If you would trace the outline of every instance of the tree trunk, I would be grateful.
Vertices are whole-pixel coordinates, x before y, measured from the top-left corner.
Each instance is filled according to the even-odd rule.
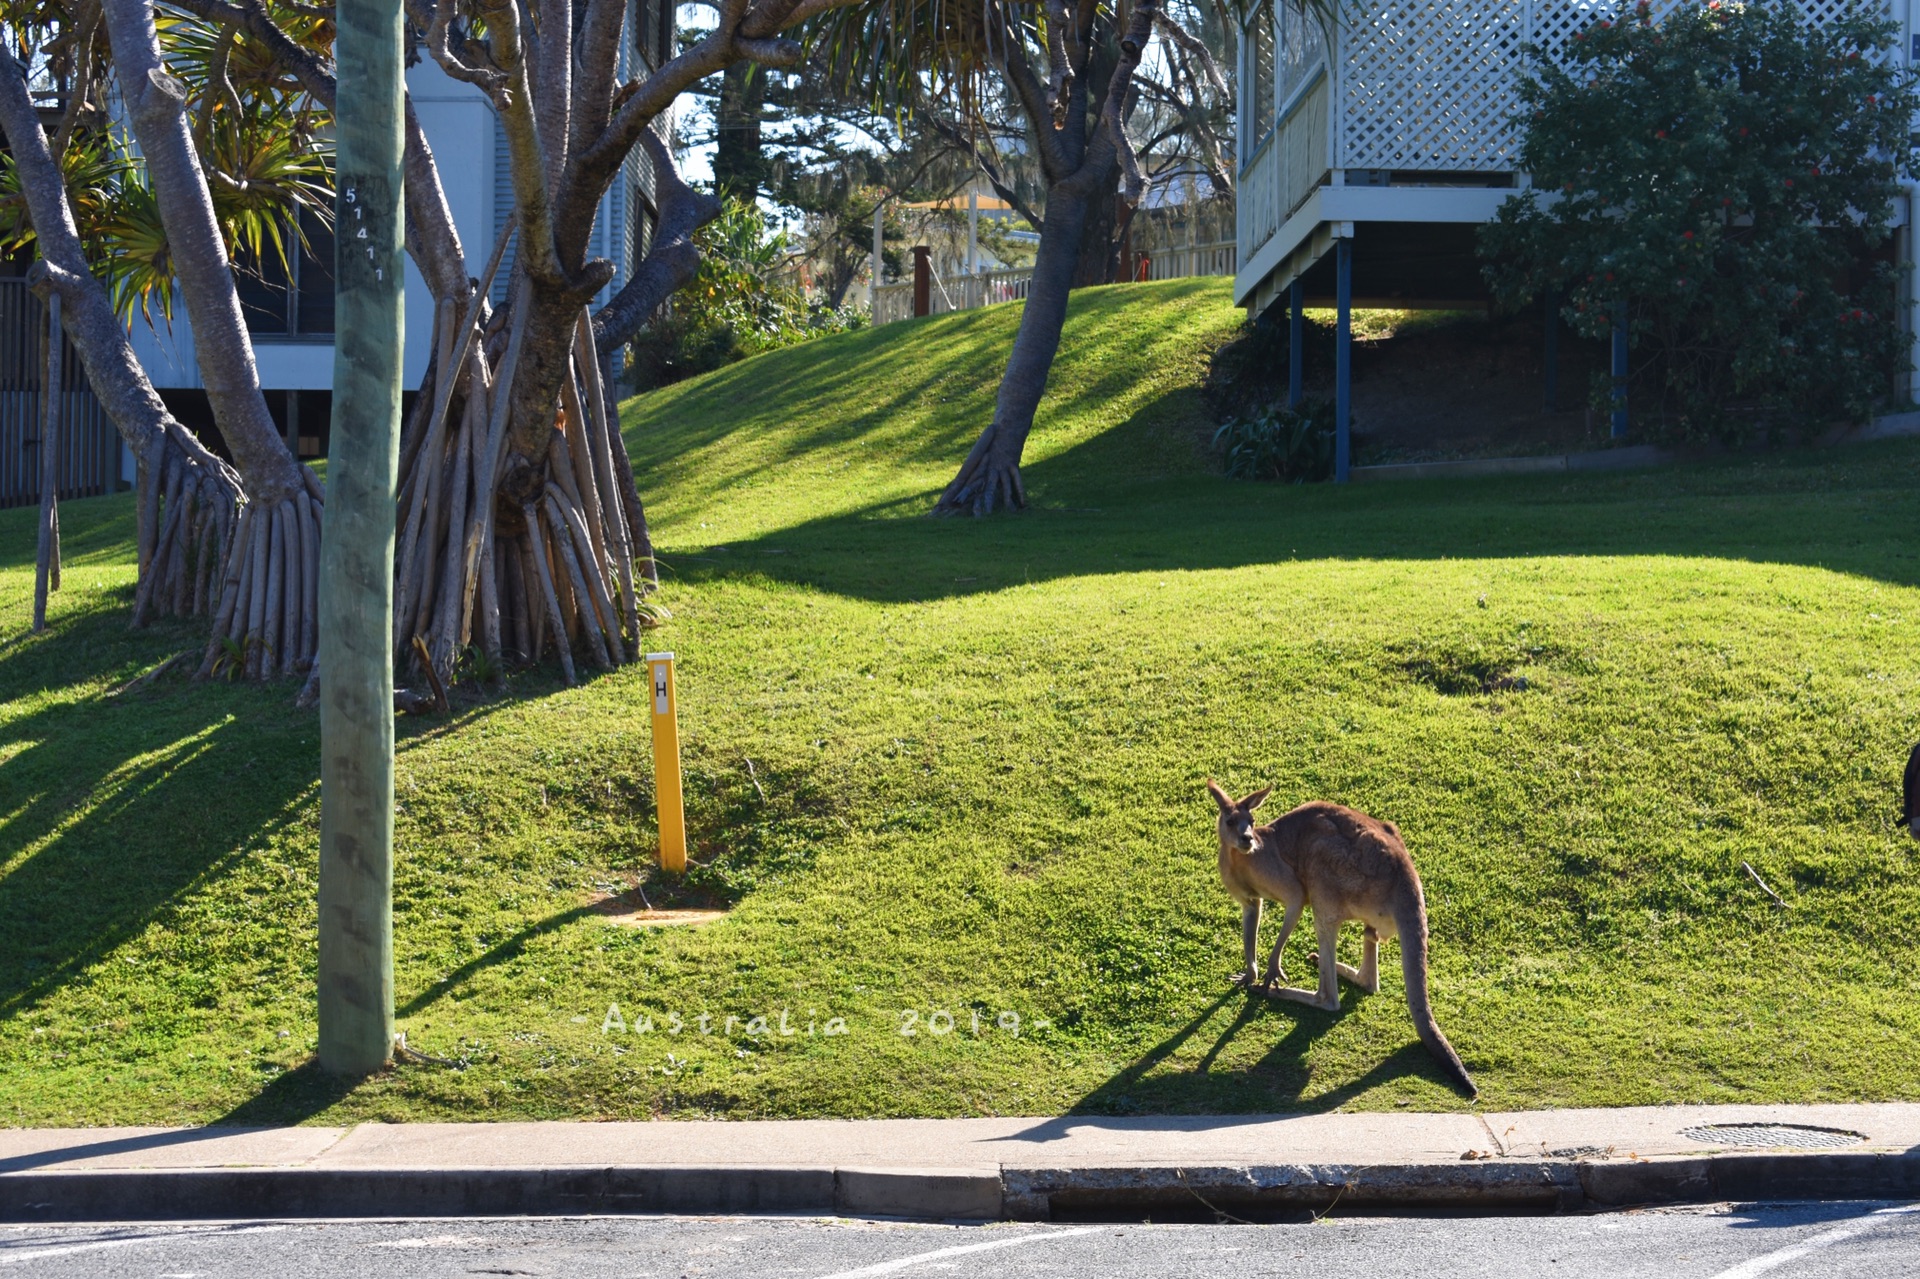
[[[1109,284],[1116,280],[1116,233],[1118,229],[1117,198],[1112,194],[1118,178],[1118,167],[1110,164],[1094,188],[1096,192],[1089,203],[1080,238],[1073,286],[1077,288]]]
[[[768,70],[750,62],[739,62],[728,67],[722,74],[720,92],[716,107],[716,148],[712,166],[715,196],[750,202],[757,197],[766,178],[766,162],[762,147],[762,111],[767,94]]]
[[[1108,61],[1105,40],[1095,39],[1093,30],[1069,25],[1065,12],[1048,9],[1057,33],[1050,37],[1051,88],[1044,88],[1023,55],[1010,47],[1005,56],[1007,79],[1033,132],[1029,135],[1048,181],[1045,218],[1026,304],[997,397],[995,415],[936,504],[935,513],[990,514],[995,508],[1022,508],[1027,504],[1019,464],[1060,341],[1070,292],[1083,273],[1088,241],[1098,244],[1099,278],[1104,280],[1110,251],[1116,173],[1124,168],[1131,184],[1137,169],[1124,129],[1133,76],[1151,33],[1160,0],[1137,0],[1117,45],[1118,61]],[[1093,81],[1105,85],[1100,95],[1089,94],[1089,63]]]
[[[42,425],[40,433],[40,501],[32,632],[39,633],[46,629],[46,612],[49,590],[58,590],[60,573],[57,506],[62,393],[60,298],[57,293],[47,299],[46,352],[42,382]]]
[[[999,388],[993,421],[977,442],[936,506],[936,513],[987,515],[997,508],[1022,508],[1027,504],[1018,465],[1059,344],[1078,262],[1089,197],[1056,186],[1048,194],[1046,216],[1026,301],[1008,365]]]
[[[193,328],[195,360],[218,427],[253,500],[277,504],[303,487],[299,469],[273,422],[260,389],[254,357],[203,168],[194,147],[185,102],[186,87],[166,71],[158,43],[153,8],[143,0],[102,0],[118,75],[130,123],[151,179],[155,202],[167,235],[168,249]]]
[[[290,454],[266,407],[227,254],[185,109],[186,88],[165,69],[151,7],[142,0],[101,0],[129,121],[144,160],[193,329],[196,363],[218,427],[239,470],[249,505],[259,509],[244,539],[234,537],[224,546],[228,583],[247,607],[232,614],[237,630],[211,635],[200,675],[238,666],[250,677],[267,678],[309,664],[314,654],[299,649],[310,629],[297,601],[291,618],[283,606],[290,559],[304,539],[319,540],[320,485]],[[194,522],[177,503],[190,502],[200,485],[183,483],[184,471],[170,466],[163,542],[192,530]],[[147,604],[182,598],[159,583],[144,581],[136,597],[134,624],[144,621]],[[170,575],[190,561],[183,543],[151,561]],[[301,514],[292,499],[304,490],[312,499],[310,516]],[[311,520],[311,528],[295,529],[294,520]]]
[[[102,283],[92,274],[80,240],[63,181],[28,93],[24,70],[5,47],[0,47],[0,130],[5,132],[42,258],[28,275],[35,292],[50,303],[59,298],[61,326],[72,343],[95,393],[125,443],[141,461],[137,621],[149,605],[201,614],[217,607],[242,508],[241,478],[171,416],[144,373]],[[187,510],[160,512],[159,501],[168,472],[183,476],[174,501]]]

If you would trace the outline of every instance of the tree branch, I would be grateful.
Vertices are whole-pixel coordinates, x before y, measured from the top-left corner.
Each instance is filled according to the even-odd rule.
[[[482,11],[486,20],[490,55],[506,74],[506,86],[493,96],[508,145],[510,174],[520,221],[518,261],[532,279],[546,287],[564,289],[570,285],[556,252],[548,165],[528,79],[516,0],[494,0]]]
[[[1031,124],[1043,175],[1049,183],[1061,180],[1076,168],[1061,146],[1060,130],[1046,127],[1052,118],[1051,99],[1022,52],[1014,47],[1010,37],[1002,59],[1003,71]]]
[[[568,155],[579,153],[604,131],[611,117],[619,54],[624,33],[627,0],[588,0],[579,40],[579,62],[568,139]]]
[[[304,489],[300,468],[287,449],[266,408],[227,253],[202,168],[192,146],[185,108],[185,87],[164,69],[152,8],[143,0],[106,0],[103,4],[117,75],[132,129],[148,168],[179,285],[193,323],[195,359],[216,421],[252,497],[273,505]]]
[[[1045,229],[1043,219],[1006,180],[996,160],[989,154],[981,150],[974,138],[962,132],[957,125],[943,118],[937,111],[929,109],[922,115],[935,132],[957,148],[966,150],[996,193],[1039,234]]]
[[[464,252],[426,139],[409,96],[406,101],[405,193],[409,222],[407,247],[437,299],[463,299],[468,287],[468,272]],[[294,40],[272,20],[261,0],[168,0],[172,4],[209,22],[234,24],[265,48],[280,67],[295,77],[308,94],[330,111],[335,105],[337,81],[329,63]]]
[[[693,238],[697,231],[720,214],[721,204],[715,197],[689,188],[680,177],[665,144],[652,129],[642,134],[642,144],[655,168],[659,205],[655,237],[647,255],[621,290],[592,319],[595,349],[604,356],[629,341],[671,295],[693,279],[699,267],[699,254]]]
[[[557,181],[566,163],[573,90],[573,0],[537,0],[546,56],[540,58],[536,70],[535,109],[539,140],[546,164],[545,176],[549,186]]]
[[[1109,139],[1121,165],[1126,195],[1129,201],[1138,202],[1144,185],[1135,153],[1125,131],[1125,121],[1133,97],[1132,88],[1133,77],[1145,52],[1162,0],[1137,0],[1127,27],[1120,40],[1121,55],[1110,83],[1103,112],[1104,136]]]
[[[235,495],[240,492],[240,476],[174,419],[150,383],[114,310],[104,285],[91,273],[72,212],[62,174],[52,155],[26,87],[26,68],[0,43],[0,130],[7,138],[42,260],[35,269],[61,297],[64,329],[73,342],[92,387],[120,435],[137,456],[144,456],[162,435]]]

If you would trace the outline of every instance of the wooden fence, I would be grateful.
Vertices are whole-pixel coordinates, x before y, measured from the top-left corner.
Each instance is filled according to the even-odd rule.
[[[47,320],[45,307],[21,279],[0,280],[0,508],[36,504],[40,497],[40,447],[43,424]],[[62,385],[60,389],[59,498],[67,499],[108,494],[119,487],[121,440],[85,378],[83,367],[69,341],[62,352]]]
[[[959,276],[943,281],[937,274],[933,276],[929,292],[930,314],[940,314],[1026,298],[1031,276],[1029,267]],[[909,280],[902,283],[883,285],[877,290],[874,324],[878,325],[913,317],[913,284]]]
[[[929,314],[939,314],[1027,298],[1032,269],[1020,268],[943,280],[934,274],[929,291]],[[1149,250],[1136,250],[1137,278],[1159,280],[1196,276],[1233,275],[1238,257],[1234,241],[1219,242]],[[914,284],[911,280],[881,286],[876,290],[872,323],[877,326],[912,317]]]

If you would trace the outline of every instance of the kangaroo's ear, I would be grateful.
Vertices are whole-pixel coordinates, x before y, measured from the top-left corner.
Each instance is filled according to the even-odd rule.
[[[1250,813],[1260,807],[1270,795],[1272,788],[1268,787],[1254,792],[1248,795],[1240,801],[1240,806]]]
[[[1209,778],[1205,783],[1208,791],[1222,811],[1230,811],[1234,806],[1234,802],[1225,790],[1213,779]]]

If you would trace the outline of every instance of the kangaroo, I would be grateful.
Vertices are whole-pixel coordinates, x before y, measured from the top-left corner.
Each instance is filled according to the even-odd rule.
[[[1212,779],[1206,786],[1218,806],[1219,866],[1224,885],[1242,907],[1244,967],[1237,979],[1253,986],[1256,939],[1262,900],[1280,901],[1285,910],[1280,936],[1268,963],[1263,988],[1266,995],[1336,1012],[1340,1006],[1338,982],[1342,978],[1372,994],[1379,989],[1377,955],[1380,939],[1400,938],[1406,998],[1416,1033],[1453,1082],[1472,1098],[1478,1089],[1432,1015],[1428,993],[1428,936],[1424,896],[1418,874],[1395,825],[1325,801],[1305,803],[1265,825],[1255,825],[1251,814],[1269,797],[1270,787],[1235,801]],[[1281,987],[1280,952],[1305,906],[1313,908],[1319,976],[1318,990]],[[1337,961],[1335,951],[1340,925],[1351,918],[1365,925],[1363,963],[1358,970]]]
[[[1904,775],[1903,794],[1903,810],[1898,823],[1907,827],[1914,839],[1920,839],[1920,744],[1917,744],[1910,755]]]

